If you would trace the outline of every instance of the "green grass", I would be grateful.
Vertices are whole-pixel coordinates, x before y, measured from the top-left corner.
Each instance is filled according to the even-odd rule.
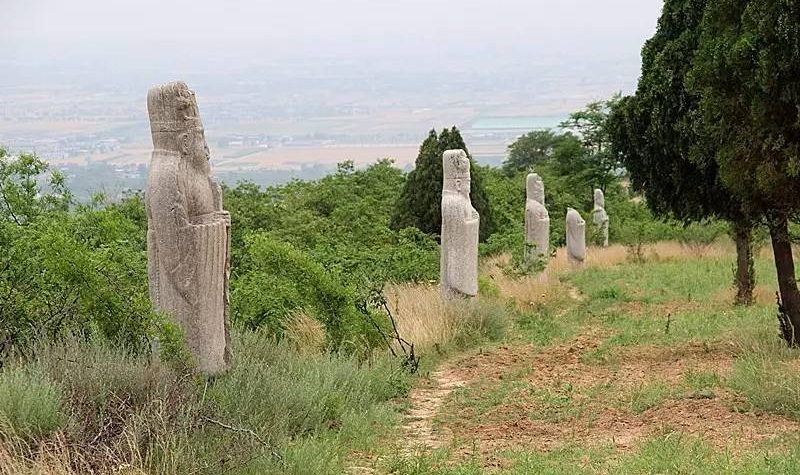
[[[652,381],[644,384],[641,384],[633,389],[630,394],[627,401],[627,406],[634,414],[640,414],[648,409],[659,405],[665,400],[675,396],[675,390],[665,382],[661,381]]]
[[[676,431],[665,429],[662,433],[645,440],[633,452],[622,452],[609,445],[589,445],[567,441],[563,445],[547,451],[519,450],[502,454],[507,466],[503,468],[486,468],[476,458],[462,463],[454,463],[446,457],[439,455],[422,455],[415,457],[394,457],[385,462],[386,473],[414,475],[430,474],[443,475],[466,475],[490,473],[508,475],[544,474],[551,475],[571,475],[575,474],[598,475],[659,475],[670,474],[693,475],[779,475],[800,473],[800,446],[797,441],[777,449],[761,448],[736,452],[715,449],[702,439]]]
[[[44,373],[33,368],[12,367],[0,371],[0,439],[7,438],[17,438],[30,442],[43,438],[63,428],[67,421],[63,405],[63,395],[57,386]]]
[[[650,261],[607,268],[590,268],[563,277],[586,297],[583,301],[557,301],[516,315],[510,345],[534,345],[529,356],[586,333],[598,346],[573,346],[567,354],[577,355],[580,362],[612,372],[634,359],[637,349],[663,351],[667,358],[683,358],[684,348],[695,358],[734,358],[731,371],[686,367],[677,383],[664,380],[657,374],[645,374],[632,386],[611,381],[590,386],[573,386],[568,380],[536,385],[529,380],[538,368],[525,358],[505,370],[500,379],[482,378],[452,392],[437,418],[441,429],[450,428],[456,437],[445,449],[429,454],[386,456],[379,473],[438,474],[575,474],[767,474],[800,473],[800,435],[791,431],[742,447],[732,438],[728,446],[713,445],[707,440],[665,426],[621,449],[602,437],[589,443],[584,439],[562,439],[546,449],[528,447],[507,451],[480,447],[472,428],[523,418],[532,425],[581,423],[584,428],[596,427],[595,411],[603,405],[626,409],[636,418],[669,400],[730,398],[733,391],[735,403],[717,400],[716,404],[730,404],[729,410],[780,414],[800,421],[800,352],[787,349],[778,338],[774,304],[770,302],[744,308],[732,306],[733,256]],[[759,283],[775,287],[774,269],[768,259],[756,260]],[[570,360],[562,351],[551,364]],[[473,455],[465,459],[464,451]]]
[[[4,431],[13,437],[31,437],[45,443],[50,433],[61,428],[66,443],[81,448],[82,473],[91,467],[108,470],[123,463],[143,468],[152,474],[224,473],[229,474],[341,474],[352,452],[374,452],[380,439],[400,418],[392,400],[407,393],[412,378],[392,358],[378,358],[364,362],[340,354],[312,355],[295,353],[287,344],[277,343],[263,333],[235,334],[235,363],[227,373],[208,380],[160,361],[95,344],[73,344],[40,348],[35,359],[16,363],[0,373],[0,416],[13,430]]]
[[[731,372],[726,379],[726,385],[744,396],[748,402],[745,409],[762,411],[787,416],[800,421],[800,376],[797,372],[798,364],[791,365],[792,360],[796,363],[797,356],[796,352],[776,346],[771,349],[762,348],[762,351],[749,353],[743,355],[737,359]]]

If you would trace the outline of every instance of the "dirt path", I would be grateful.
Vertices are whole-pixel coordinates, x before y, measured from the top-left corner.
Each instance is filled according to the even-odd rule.
[[[430,374],[432,383],[430,387],[416,388],[410,394],[411,409],[407,415],[403,429],[406,442],[405,447],[405,453],[411,455],[415,452],[439,448],[449,442],[443,434],[435,434],[433,428],[433,421],[447,397],[456,389],[467,384],[455,371],[448,368],[444,368]]]

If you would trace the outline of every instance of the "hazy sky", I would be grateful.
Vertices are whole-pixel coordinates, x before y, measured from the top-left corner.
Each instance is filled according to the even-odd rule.
[[[265,0],[0,0],[0,42],[5,52],[30,48],[37,43],[53,50],[89,45],[98,51],[123,44],[134,45],[157,42],[166,46],[192,44],[205,49],[220,47],[262,52],[266,55],[301,52],[335,55],[350,52],[381,52],[412,53],[423,48],[449,53],[477,47],[500,51],[507,49],[565,51],[612,56],[619,50],[638,52],[643,41],[653,33],[662,4],[662,0],[458,0]]]

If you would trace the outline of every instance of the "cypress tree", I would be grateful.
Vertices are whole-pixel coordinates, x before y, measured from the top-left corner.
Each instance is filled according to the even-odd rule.
[[[437,136],[436,130],[431,130],[421,145],[414,170],[410,172],[395,208],[391,223],[392,228],[399,230],[408,227],[415,227],[428,234],[439,235],[441,228],[441,203],[443,175],[442,162],[442,154],[448,149],[463,149],[469,156],[469,152],[458,129],[454,126],[451,130],[446,128]],[[481,172],[470,156],[471,166],[471,202],[481,216],[480,233],[481,242],[486,240],[493,230],[493,221],[489,201],[483,186]]]

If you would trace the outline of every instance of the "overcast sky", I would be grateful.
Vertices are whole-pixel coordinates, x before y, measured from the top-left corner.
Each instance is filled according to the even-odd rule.
[[[157,42],[166,46],[192,44],[205,49],[219,48],[294,54],[300,51],[336,56],[352,52],[378,53],[382,50],[411,54],[423,48],[447,53],[477,47],[494,50],[546,48],[550,51],[574,51],[611,57],[621,51],[638,53],[644,40],[653,34],[662,0],[264,0],[0,0],[0,41],[5,52],[30,48],[35,44],[44,44],[51,50],[75,48],[101,50],[123,44],[141,45]]]

